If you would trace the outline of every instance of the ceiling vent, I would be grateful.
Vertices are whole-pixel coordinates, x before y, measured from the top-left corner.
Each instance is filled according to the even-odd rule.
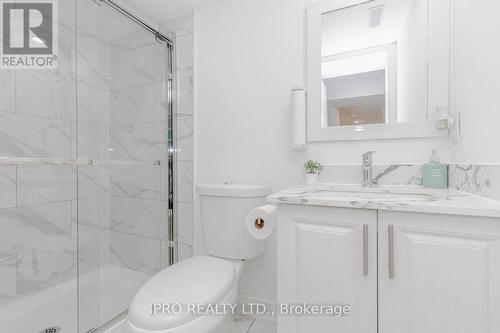
[[[380,26],[382,22],[383,14],[385,6],[386,5],[382,5],[382,6],[373,7],[369,9],[369,26],[370,28],[374,28]]]

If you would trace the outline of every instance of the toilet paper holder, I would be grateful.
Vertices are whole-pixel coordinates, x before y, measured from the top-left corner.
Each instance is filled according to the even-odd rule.
[[[248,232],[254,239],[262,241],[268,238],[273,232],[275,228],[276,220],[276,206],[267,204],[263,206],[257,207],[251,210],[248,214],[245,220],[245,225]]]
[[[265,220],[261,218],[257,218],[254,223],[256,229],[260,229],[259,230],[264,228],[265,226]]]

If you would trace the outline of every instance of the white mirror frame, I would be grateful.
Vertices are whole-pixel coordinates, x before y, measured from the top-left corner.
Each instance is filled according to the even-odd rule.
[[[449,130],[446,129],[442,130],[436,128],[435,123],[430,121],[418,123],[405,123],[375,124],[352,126],[321,127],[321,54],[322,14],[336,10],[374,1],[374,0],[365,1],[359,0],[323,0],[314,3],[308,6],[307,15],[307,135],[308,142],[327,141],[361,140],[384,139],[411,138],[436,137],[444,137],[449,136]]]

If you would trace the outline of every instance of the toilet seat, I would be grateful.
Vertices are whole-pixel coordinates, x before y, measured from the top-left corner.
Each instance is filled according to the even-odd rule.
[[[224,320],[223,316],[202,316],[187,312],[187,304],[224,304],[234,302],[237,291],[235,287],[238,277],[236,266],[231,262],[220,258],[198,256],[182,261],[162,271],[149,280],[136,294],[129,309],[128,320],[130,326],[144,332],[153,331],[177,331],[176,328],[184,326],[197,326],[203,321],[205,325],[211,324],[215,325]],[[164,312],[157,310],[156,315],[152,315],[152,307],[153,303],[170,305],[175,304],[182,304],[182,312],[168,310]]]

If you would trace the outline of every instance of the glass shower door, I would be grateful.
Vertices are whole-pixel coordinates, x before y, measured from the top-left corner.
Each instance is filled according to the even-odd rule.
[[[61,333],[88,332],[101,326],[126,311],[135,292],[152,276],[171,262],[173,229],[172,117],[172,49],[133,21],[99,1],[83,0],[56,0],[58,11],[54,19],[57,23],[58,67],[53,69],[0,69],[0,332],[36,333],[55,328]]]
[[[172,206],[169,155],[169,131],[171,104],[171,74],[171,49],[164,43],[157,41],[154,35],[125,16],[106,5],[100,6],[91,1],[79,1],[77,5],[78,19],[77,31],[78,103],[78,160],[89,160],[89,165],[78,165],[78,240],[79,262],[79,304],[80,332],[86,332],[102,325],[125,312],[138,289],[151,277],[169,264],[170,237],[173,231],[169,222]]]

